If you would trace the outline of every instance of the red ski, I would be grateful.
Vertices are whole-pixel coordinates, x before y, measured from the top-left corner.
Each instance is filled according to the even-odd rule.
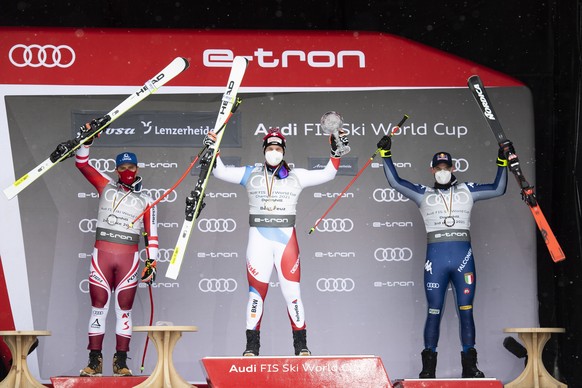
[[[508,152],[506,156],[508,161],[508,168],[514,175],[521,189],[522,198],[530,209],[553,261],[558,262],[564,260],[565,256],[541,209],[538,204],[534,190],[525,178],[522,172],[518,157],[515,153]],[[481,110],[483,115],[501,147],[510,143],[506,137],[488,96],[479,76],[473,75],[468,80],[468,86]]]

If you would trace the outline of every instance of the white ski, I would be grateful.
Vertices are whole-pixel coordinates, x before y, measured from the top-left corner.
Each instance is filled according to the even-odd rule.
[[[55,165],[61,161],[67,158],[82,145],[100,133],[106,127],[129,110],[147,97],[155,92],[162,86],[188,68],[189,64],[185,58],[177,57],[159,73],[145,83],[142,87],[127,98],[103,117],[99,122],[98,128],[88,135],[75,141],[76,145],[56,159],[50,157],[48,158],[16,181],[10,186],[3,190],[5,195],[8,199],[12,199],[18,194]]]
[[[222,98],[221,104],[213,131],[217,134],[216,142],[208,148],[207,153],[200,159],[200,164],[205,164],[201,169],[197,184],[186,201],[186,218],[181,229],[171,260],[166,273],[166,277],[173,279],[177,279],[182,264],[189,239],[199,213],[204,205],[203,201],[206,187],[216,159],[217,152],[224,133],[224,128],[233,110],[237,105],[237,94],[249,61],[243,57],[235,57],[225,91]]]

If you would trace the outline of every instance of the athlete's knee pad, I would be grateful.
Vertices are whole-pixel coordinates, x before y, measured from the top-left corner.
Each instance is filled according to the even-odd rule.
[[[133,310],[128,310],[116,309],[116,334],[121,336],[130,337],[132,332],[132,316],[131,311]]]
[[[106,319],[108,311],[108,306],[103,307],[105,308],[100,308],[92,307],[91,311],[91,315],[88,328],[88,332],[90,336],[98,335],[102,335],[105,333],[106,325]]]

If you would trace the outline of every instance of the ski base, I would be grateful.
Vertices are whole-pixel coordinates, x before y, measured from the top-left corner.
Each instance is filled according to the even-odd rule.
[[[217,119],[214,128],[214,132],[218,134],[214,145],[207,149],[213,153],[207,162],[206,171],[206,175],[199,179],[195,189],[190,195],[196,199],[195,206],[190,216],[187,210],[187,216],[184,222],[170,263],[165,276],[172,279],[177,279],[184,256],[189,238],[197,218],[202,210],[206,187],[216,159],[217,154],[224,132],[223,128],[227,122],[230,115],[238,105],[237,100],[238,90],[241,84],[248,64],[248,60],[241,56],[236,56],[233,61],[225,92],[222,97]],[[201,159],[207,159],[204,155]]]

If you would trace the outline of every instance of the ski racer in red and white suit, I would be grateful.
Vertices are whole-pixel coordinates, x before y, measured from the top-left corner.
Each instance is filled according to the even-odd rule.
[[[304,188],[325,183],[335,178],[341,159],[333,156],[336,141],[332,139],[332,156],[323,170],[310,170],[299,168],[291,169],[283,159],[285,148],[285,137],[275,128],[263,140],[263,146],[266,162],[259,166],[226,167],[219,156],[216,161],[216,167],[213,172],[215,177],[228,182],[240,184],[246,188],[249,200],[249,235],[246,255],[249,296],[246,312],[247,347],[243,355],[258,355],[259,347],[259,335],[264,304],[273,267],[277,270],[281,290],[285,299],[294,337],[295,355],[309,355],[306,340],[304,309],[300,291],[300,268],[299,251],[295,227],[296,207],[299,195]],[[347,139],[344,135],[343,140],[347,146]]]
[[[99,193],[99,201],[96,228],[96,238],[90,267],[89,288],[92,308],[88,331],[89,341],[88,350],[101,352],[106,325],[106,319],[112,294],[115,294],[114,298],[116,317],[116,355],[120,354],[125,355],[129,348],[132,331],[132,321],[131,312],[137,288],[139,260],[138,247],[142,226],[149,239],[148,254],[152,261],[158,258],[158,242],[156,208],[152,207],[143,217],[130,226],[131,222],[152,202],[152,198],[141,191],[141,177],[137,176],[137,159],[135,154],[127,152],[118,155],[116,159],[116,171],[119,179],[114,179],[92,167],[89,163],[89,146],[82,145],[76,153],[76,166]],[[95,375],[90,372],[85,374],[81,370],[81,375]]]

